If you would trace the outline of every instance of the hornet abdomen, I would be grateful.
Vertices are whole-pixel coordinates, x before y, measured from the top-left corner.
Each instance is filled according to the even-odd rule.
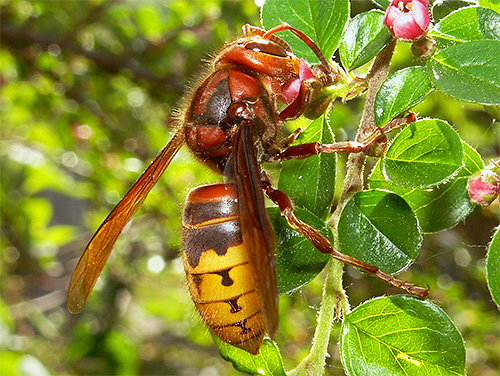
[[[188,194],[183,215],[183,259],[189,288],[193,301],[203,320],[212,332],[226,342],[254,354],[257,354],[266,330],[260,299],[257,293],[254,277],[247,255],[247,250],[242,239],[239,217],[236,188],[229,183],[197,187]]]

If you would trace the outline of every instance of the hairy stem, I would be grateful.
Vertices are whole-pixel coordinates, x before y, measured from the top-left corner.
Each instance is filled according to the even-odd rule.
[[[327,354],[332,326],[335,319],[340,319],[341,315],[349,312],[349,306],[347,298],[342,287],[343,263],[332,259],[327,266],[321,305],[318,317],[318,323],[313,340],[313,345],[309,354],[294,370],[290,371],[289,375],[324,375],[325,358]],[[368,88],[362,116],[356,137],[356,141],[362,141],[374,126],[374,105],[376,93],[388,74],[389,67],[396,43],[394,38],[375,58],[366,78],[368,84]],[[346,176],[338,204],[329,222],[334,230],[334,247],[338,249],[338,239],[337,226],[340,215],[345,205],[352,196],[363,188],[363,172],[367,154],[361,153],[349,154],[346,170]]]

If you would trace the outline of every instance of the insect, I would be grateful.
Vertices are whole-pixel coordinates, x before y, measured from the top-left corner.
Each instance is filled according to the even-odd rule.
[[[304,114],[311,117],[319,116],[331,102],[321,96],[321,90],[335,81],[336,72],[313,41],[302,32],[286,24],[281,24],[267,31],[248,25],[243,26],[244,36],[226,45],[214,59],[209,72],[197,87],[189,94],[177,116],[179,129],[104,221],[89,242],[74,271],[69,284],[67,307],[71,313],[81,312],[121,231],[138,209],[183,144],[187,144],[195,156],[210,168],[224,176],[226,183],[197,187],[188,193],[183,214],[182,255],[191,296],[200,315],[210,331],[225,341],[252,354],[257,354],[265,334],[272,336],[276,331],[278,319],[278,300],[273,254],[276,242],[273,230],[264,206],[264,193],[279,206],[280,211],[292,228],[306,237],[320,251],[374,275],[395,286],[424,298],[428,290],[397,279],[372,266],[336,251],[324,236],[294,216],[292,203],[283,192],[273,188],[271,180],[261,166],[263,162],[307,157],[322,152],[362,152],[380,137],[376,134],[362,142],[341,142],[327,145],[316,143],[290,146],[298,131],[281,142],[276,142],[279,129],[284,122]],[[321,63],[311,68],[305,61],[294,56],[289,45],[274,33],[287,29],[310,47]]]

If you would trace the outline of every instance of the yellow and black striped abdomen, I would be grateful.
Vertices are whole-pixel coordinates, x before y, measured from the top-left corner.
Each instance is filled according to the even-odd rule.
[[[259,296],[256,291],[255,281],[242,238],[238,213],[238,207],[235,187],[229,183],[198,187],[192,190],[187,197],[183,217],[183,260],[191,296],[203,320],[212,332],[224,341],[247,351],[253,354],[257,353],[266,330]]]

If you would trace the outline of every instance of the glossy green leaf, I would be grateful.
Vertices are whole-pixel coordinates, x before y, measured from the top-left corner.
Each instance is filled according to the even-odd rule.
[[[332,205],[335,188],[336,164],[336,154],[323,154],[325,153],[302,159],[294,159],[283,162],[283,164],[279,179],[278,188],[286,193],[292,200],[295,205],[306,209],[317,216],[324,219],[330,213],[330,209]],[[334,135],[329,123],[324,115],[311,123],[307,126],[294,143],[294,145],[311,142],[334,143]]]
[[[481,7],[492,9],[498,13],[500,13],[500,0],[479,0],[478,2]]]
[[[293,291],[309,282],[321,272],[329,259],[329,256],[321,253],[303,236],[290,228],[285,219],[281,216],[278,207],[266,208],[274,229],[277,240],[277,247],[275,253],[277,282],[278,286],[278,294],[284,294]],[[320,231],[323,235],[331,241],[333,240],[333,235],[330,227],[318,218],[306,210],[299,208],[295,208],[294,212],[297,217]]]
[[[369,184],[370,188],[374,188],[385,189],[393,192],[405,199],[417,216],[421,230],[426,233],[436,232],[453,227],[459,223],[470,213],[474,206],[471,203],[467,191],[467,181],[469,176],[483,168],[484,164],[479,154],[474,149],[463,141],[464,159],[464,167],[458,172],[457,176],[443,184],[429,188],[405,188],[392,184],[385,179],[381,171],[381,165],[379,161],[374,168],[369,178]]]
[[[430,301],[423,301],[410,296],[399,295],[373,299],[362,304],[347,315],[343,323],[340,344],[341,358],[348,376],[375,375],[408,376],[465,375],[465,347],[462,337],[453,323],[443,310]]]
[[[374,106],[375,121],[377,126],[382,126],[393,118],[421,102],[433,89],[425,67],[419,66],[405,68],[396,72],[386,79],[382,84],[377,93]]]
[[[500,52],[500,40],[480,40],[452,46],[434,55],[428,64],[429,74],[435,87],[452,97],[466,101],[489,105],[496,105],[500,104]]]
[[[436,24],[430,35],[436,40],[438,50],[444,49],[456,44],[462,43],[475,40],[492,39],[500,40],[500,14],[490,9],[475,7],[466,7],[453,12]]]
[[[452,1],[444,1],[434,2],[432,6],[432,18],[436,24],[439,22],[451,13],[459,9],[471,6],[473,1],[467,0],[454,0]]]
[[[463,152],[461,140],[454,129],[444,121],[435,119],[423,119],[409,125],[398,134],[390,145],[382,162],[382,171],[386,179],[396,185],[409,188],[430,187],[441,183],[453,176],[463,165]]]
[[[489,289],[494,302],[500,307],[500,226],[496,230],[496,231],[488,248],[488,253],[486,259],[486,274],[488,286]]]
[[[286,375],[284,368],[283,363],[279,349],[275,343],[270,338],[264,338],[264,340],[257,355],[253,355],[243,350],[228,344],[222,341],[217,337],[212,335],[222,357],[227,361],[231,362],[234,368],[242,372],[253,375],[282,376]]]
[[[346,205],[341,214],[338,226],[340,252],[344,253],[377,267],[388,274],[396,274],[408,267],[417,256],[422,239],[418,226],[417,218],[405,200],[391,192],[379,190],[369,190],[356,193]]]
[[[304,33],[316,42],[327,59],[330,59],[337,48],[348,21],[349,17],[349,0],[305,0],[301,1],[285,0],[267,0],[263,6],[261,15],[263,28],[269,29],[284,22],[286,22]],[[301,41],[290,33],[286,32],[277,34],[281,37],[289,44],[296,55],[312,62],[318,61],[313,52]]]
[[[384,13],[380,11],[368,11],[358,15],[350,21],[346,31],[342,39],[339,50],[341,60],[344,67],[348,70],[352,70],[361,66],[369,61],[377,55],[391,39],[392,37],[388,29],[382,22],[384,17]]]

